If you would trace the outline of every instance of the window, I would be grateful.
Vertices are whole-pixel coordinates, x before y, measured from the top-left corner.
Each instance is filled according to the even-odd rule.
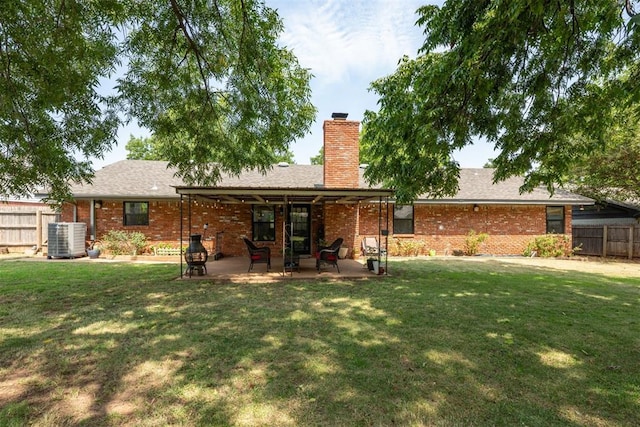
[[[546,217],[547,233],[564,234],[564,206],[547,206],[546,211]]]
[[[414,209],[413,205],[394,205],[394,209],[393,230],[394,234],[414,234]]]
[[[149,225],[149,206],[148,202],[124,202],[124,209],[123,222],[124,226],[132,226]]]
[[[275,229],[275,206],[254,206],[253,209],[252,221],[253,237],[253,241],[275,241],[276,234]]]

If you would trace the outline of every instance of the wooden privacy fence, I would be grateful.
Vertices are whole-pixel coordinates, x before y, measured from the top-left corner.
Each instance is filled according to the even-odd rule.
[[[573,247],[580,247],[578,254],[607,257],[607,256],[626,257],[630,259],[636,257],[640,257],[640,226],[628,225],[597,225],[592,226],[572,226],[573,243]]]
[[[57,222],[59,215],[46,209],[37,209],[33,207],[17,207],[2,207],[3,211],[0,211],[0,248],[29,248],[33,246],[41,248],[47,239],[48,227],[48,223]]]

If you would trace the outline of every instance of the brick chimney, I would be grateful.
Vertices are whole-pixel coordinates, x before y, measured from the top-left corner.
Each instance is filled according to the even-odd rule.
[[[332,120],[325,120],[323,127],[324,135],[324,188],[358,188],[359,184],[359,132],[360,122],[351,120],[346,120],[347,113],[332,113]]]

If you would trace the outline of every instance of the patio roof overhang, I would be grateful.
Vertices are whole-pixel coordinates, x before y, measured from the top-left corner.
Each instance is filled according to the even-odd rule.
[[[384,197],[389,197],[394,194],[393,190],[383,189],[371,189],[333,188],[329,189],[322,187],[313,188],[267,187],[213,187],[191,186],[175,186],[176,192],[180,195],[217,203],[230,204],[273,204],[296,203],[328,203],[347,204],[360,203],[377,200]]]
[[[189,200],[188,230],[191,230],[191,201],[194,200],[206,203],[235,204],[247,204],[252,205],[261,204],[284,205],[285,213],[282,217],[283,225],[282,229],[284,234],[282,241],[283,254],[286,247],[286,238],[287,232],[286,221],[288,205],[297,203],[301,204],[330,203],[347,205],[367,202],[380,201],[380,207],[379,215],[382,215],[382,200],[394,195],[393,190],[385,189],[373,189],[333,188],[329,189],[319,186],[315,188],[267,187],[217,187],[195,186],[175,186],[176,193],[180,195],[181,202],[186,196]],[[180,245],[183,246],[183,224],[181,220],[180,225]],[[181,257],[181,277],[185,276]],[[286,275],[286,269],[283,262],[282,275]],[[293,240],[289,240],[290,248],[293,249]],[[184,217],[181,203],[181,219]],[[292,276],[294,269],[289,269]],[[386,212],[388,223],[388,206]],[[379,218],[379,228],[381,223]]]

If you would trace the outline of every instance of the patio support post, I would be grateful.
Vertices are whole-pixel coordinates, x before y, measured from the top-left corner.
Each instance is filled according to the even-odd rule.
[[[282,249],[283,267],[283,276],[286,276],[287,268],[287,252],[288,256],[289,273],[290,277],[293,277],[293,269],[294,251],[293,231],[294,233],[293,222],[289,221],[290,210],[289,206],[291,202],[286,194],[284,197],[283,220],[283,240],[282,244],[283,250]],[[287,236],[289,241],[287,246]]]
[[[283,257],[282,266],[282,273],[283,277],[286,276],[286,270],[287,238],[288,232],[287,228],[288,208],[288,198],[285,194],[283,202],[282,219],[282,259]],[[293,275],[293,268],[290,268],[291,276]]]
[[[381,236],[382,216],[381,218],[382,212],[382,196],[379,196],[379,200],[378,225],[378,240],[377,238],[378,244],[377,252],[378,256],[378,265],[380,265],[381,261]],[[386,271],[386,264],[385,266],[385,273]]]
[[[180,255],[180,269],[181,273],[180,277],[183,278],[183,272],[184,274],[183,265],[182,249],[183,245],[183,195],[181,192],[180,197]]]
[[[188,209],[188,227],[187,234],[188,232],[189,241],[190,243],[190,238],[192,226],[192,197],[190,193],[188,204],[189,202]]]
[[[389,207],[388,196],[385,196],[386,218],[386,222],[385,249],[385,274],[388,274],[388,268],[387,264],[388,260],[388,246],[389,224]]]

